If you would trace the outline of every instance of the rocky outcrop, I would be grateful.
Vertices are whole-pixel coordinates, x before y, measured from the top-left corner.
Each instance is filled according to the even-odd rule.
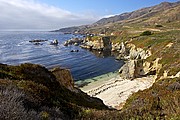
[[[68,89],[72,91],[75,91],[74,85],[74,81],[70,72],[71,71],[67,69],[63,69],[58,67],[51,70],[51,71],[55,76],[57,80],[60,84],[60,85],[64,86]]]
[[[114,52],[115,51],[116,53],[116,51],[120,53],[121,54],[126,54],[126,50],[125,46],[123,42],[119,43],[112,43],[112,47],[111,51]]]
[[[64,46],[73,45],[77,46],[81,44],[83,44],[81,43],[85,40],[82,38],[73,38],[64,42]]]
[[[110,39],[110,37],[106,37],[108,36],[104,37],[100,37],[94,40],[85,39],[87,40],[85,41],[84,41],[83,45],[79,46],[86,49],[94,50],[103,51],[111,51],[112,47]]]
[[[168,76],[168,72],[170,71],[165,70],[163,74],[164,75],[159,78],[162,79],[173,78],[177,78],[180,77],[180,71],[174,75]]]
[[[112,50],[110,51],[119,51],[121,48],[120,43],[112,43]]]
[[[146,60],[151,54],[150,50],[144,50],[141,48],[135,48],[137,47],[133,44],[127,44],[126,46],[127,54],[123,57],[127,60],[126,63],[120,68],[119,72],[122,78],[128,79],[132,79],[149,75],[156,75],[158,73],[162,66],[159,62],[160,58],[158,58],[153,61],[149,62]]]
[[[137,76],[135,76],[136,68],[137,60],[131,60],[127,61],[120,69],[119,72],[121,77],[127,79],[133,79]]]
[[[142,48],[138,48],[133,44],[127,44],[126,47],[129,51],[128,50],[129,56],[128,54],[130,60],[131,59],[144,59],[148,58],[151,54],[152,53],[148,50],[143,50]]]

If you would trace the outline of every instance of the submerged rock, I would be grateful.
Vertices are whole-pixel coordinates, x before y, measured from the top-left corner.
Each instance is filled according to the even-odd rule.
[[[69,52],[79,52],[79,50],[72,50]]]
[[[44,42],[49,40],[47,40],[35,39],[36,40],[31,40],[28,42]]]
[[[35,41],[34,45],[44,45],[42,43],[36,42]]]

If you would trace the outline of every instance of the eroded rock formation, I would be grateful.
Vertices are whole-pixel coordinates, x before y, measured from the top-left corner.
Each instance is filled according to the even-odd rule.
[[[104,37],[99,37],[96,39],[95,40],[87,39],[84,41],[83,45],[81,45],[82,48],[94,50],[103,51],[111,51],[112,47],[110,39],[110,37],[106,37],[108,36]]]
[[[131,79],[132,79],[149,75],[156,75],[158,73],[162,66],[159,62],[160,58],[155,59],[155,60],[150,62],[146,60],[150,55],[151,57],[151,51],[149,50],[144,50],[141,48],[136,48],[136,46],[132,44],[127,44],[126,46],[126,50],[128,50],[127,54],[123,57],[128,60],[126,62],[120,69],[119,72],[122,78]]]

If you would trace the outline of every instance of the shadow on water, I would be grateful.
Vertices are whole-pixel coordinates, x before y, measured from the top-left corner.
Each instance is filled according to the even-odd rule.
[[[95,50],[87,50],[89,51],[95,55],[97,57],[101,58],[112,57],[117,58],[119,54],[118,52],[113,52],[110,50],[99,51]]]

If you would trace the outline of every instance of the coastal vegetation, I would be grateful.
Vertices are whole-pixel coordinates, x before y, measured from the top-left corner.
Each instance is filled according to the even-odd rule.
[[[83,107],[99,109],[108,109],[102,102],[101,100],[96,98],[92,98],[79,90],[75,88],[71,89],[68,87],[74,84],[62,84],[64,82],[70,81],[69,83],[71,83],[71,78],[71,74],[69,74],[68,70],[63,70],[56,71],[55,75],[42,66],[33,64],[23,64],[19,66],[12,66],[1,64],[0,67],[0,77],[1,99],[2,101],[1,106],[5,109],[1,109],[1,113],[5,116],[1,116],[1,119],[7,119],[11,117],[15,119],[19,119],[19,117],[22,119],[31,119],[30,117],[32,114],[36,116],[32,117],[41,119],[44,117],[50,119],[60,118],[65,119],[71,119],[75,117],[80,112]],[[57,74],[64,76],[68,76],[65,80],[61,77],[57,78]],[[8,102],[12,103],[12,106],[9,106]],[[6,111],[12,113],[10,114],[6,114]],[[20,113],[24,116],[19,116]],[[13,113],[17,111],[17,113]],[[27,115],[23,114],[27,113]],[[29,117],[25,117],[29,115]]]
[[[70,32],[89,33],[93,34],[95,36],[87,36],[83,44],[88,50],[90,45],[94,50],[103,51],[117,52],[119,56],[117,59],[124,59],[126,62],[124,66],[118,71],[122,78],[133,80],[136,78],[142,78],[150,75],[154,77],[154,83],[150,88],[133,93],[126,101],[120,110],[117,110],[113,108],[108,108],[100,99],[91,97],[74,86],[73,80],[69,70],[65,69],[57,68],[49,70],[42,66],[28,63],[17,66],[8,65],[4,64],[0,64],[0,115],[0,119],[8,120],[9,118],[14,119],[77,119],[109,120],[113,119],[117,120],[142,119],[168,119],[176,120],[180,119],[180,33],[180,20],[179,16],[180,4],[179,2],[173,3],[166,3],[166,2],[159,5],[135,11],[130,13],[124,14],[127,17],[119,17],[116,22],[113,20],[119,16],[103,19],[90,26],[85,26],[69,28]],[[64,31],[69,32],[67,27]]]

